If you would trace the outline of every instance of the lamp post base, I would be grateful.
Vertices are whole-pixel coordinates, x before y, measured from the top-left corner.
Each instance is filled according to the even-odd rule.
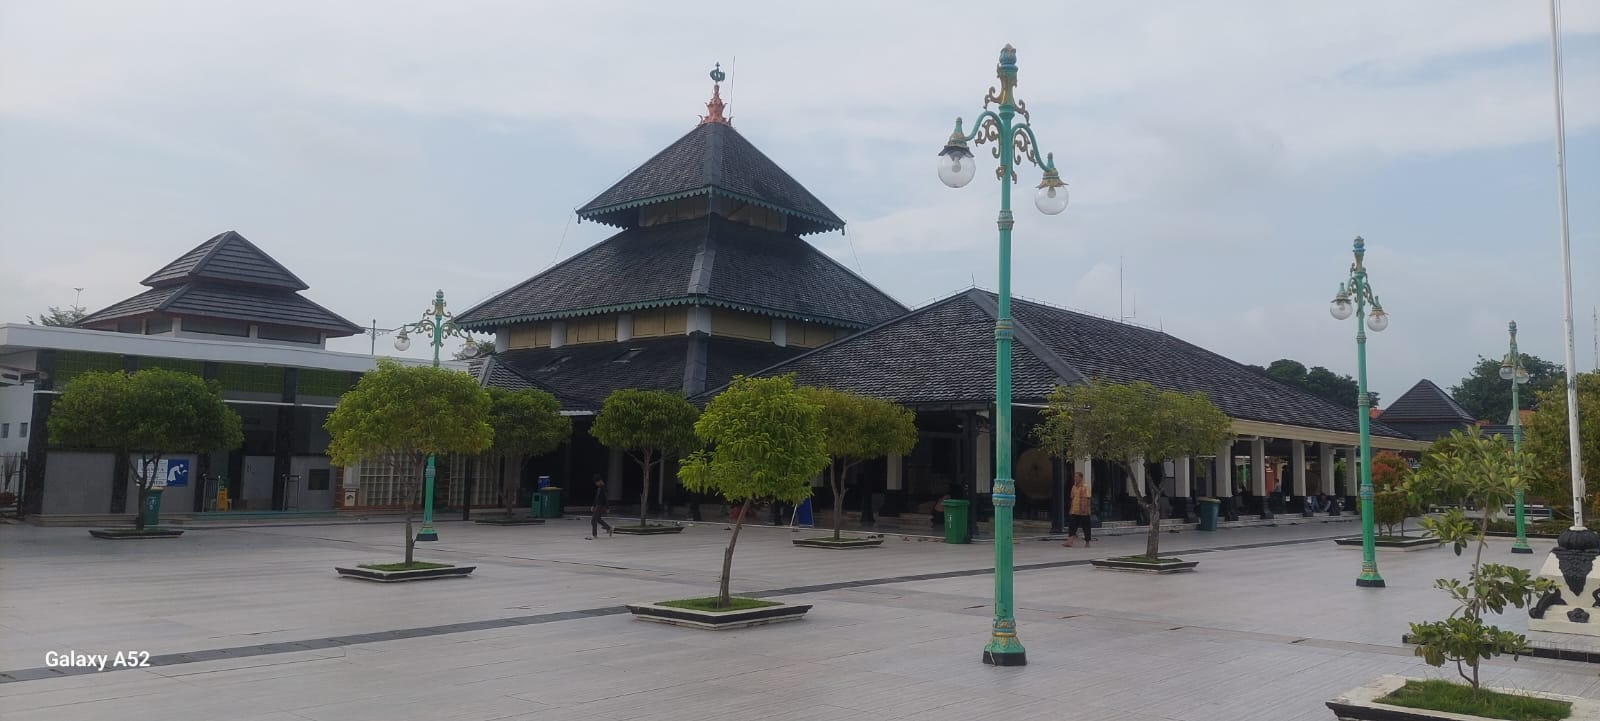
[[[1512,554],[1533,554],[1533,549],[1527,543],[1525,540],[1519,540],[1510,549]]]
[[[1025,651],[1019,639],[1013,634],[1003,636],[998,635],[992,636],[983,653],[983,662],[988,665],[1001,666],[1026,666],[1026,658]]]
[[[424,525],[416,535],[415,540],[419,542],[430,542],[438,540],[438,535],[435,529],[430,525]]]
[[[1356,581],[1357,587],[1370,588],[1381,588],[1386,587],[1385,581],[1379,576],[1375,574],[1362,574]]]

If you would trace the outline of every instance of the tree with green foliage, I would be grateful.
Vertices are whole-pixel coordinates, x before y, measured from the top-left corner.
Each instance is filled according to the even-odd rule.
[[[754,500],[764,497],[797,504],[811,494],[810,481],[828,465],[827,438],[822,406],[794,385],[792,376],[753,378],[736,376],[726,389],[713,398],[694,425],[696,436],[707,448],[693,452],[680,467],[679,478],[689,490],[716,493],[741,507],[722,561],[717,608],[729,607],[732,559],[740,531]]]
[[[332,435],[327,452],[334,463],[343,467],[361,463],[384,463],[396,477],[405,513],[405,564],[414,564],[415,536],[412,529],[412,511],[420,495],[427,457],[452,454],[480,454],[493,444],[493,430],[489,423],[492,403],[490,396],[471,376],[463,372],[434,367],[403,366],[391,359],[382,359],[374,371],[364,374],[355,387],[343,395],[323,426]]]
[[[1201,392],[1185,393],[1161,390],[1144,381],[1127,384],[1095,382],[1085,385],[1057,386],[1049,396],[1035,435],[1043,448],[1058,458],[1101,458],[1124,463],[1131,479],[1145,477],[1144,488],[1139,489],[1140,500],[1151,520],[1145,556],[1153,561],[1159,556],[1161,480],[1153,474],[1143,473],[1143,462],[1211,453],[1233,437],[1230,419]]]
[[[1384,527],[1384,536],[1396,536],[1395,529],[1399,527],[1399,536],[1405,536],[1404,522],[1414,510],[1414,493],[1406,484],[1411,472],[1409,464],[1397,454],[1390,451],[1383,451],[1372,457],[1372,479],[1374,490],[1374,521]]]
[[[1320,365],[1308,369],[1302,363],[1289,359],[1278,359],[1264,368],[1260,366],[1247,366],[1257,372],[1284,383],[1298,388],[1310,394],[1347,408],[1356,408],[1359,395],[1359,385],[1356,379],[1348,375],[1339,375]],[[1378,393],[1369,390],[1370,405],[1378,406]]]
[[[571,437],[572,420],[561,415],[559,403],[551,393],[537,389],[509,390],[490,386],[487,390],[490,400],[489,424],[493,432],[493,443],[488,452],[496,456],[503,501],[509,516],[515,506],[522,475],[521,471],[532,458],[554,451]],[[507,476],[505,469],[507,458],[520,457],[519,472]]]
[[[1497,425],[1509,422],[1512,403],[1510,382],[1500,377],[1501,359],[1478,356],[1478,360],[1468,375],[1449,389],[1453,399],[1478,420],[1485,420]],[[1563,366],[1522,352],[1521,357],[1523,367],[1528,373],[1529,379],[1519,392],[1520,410],[1534,409],[1537,395],[1551,389],[1565,390],[1565,374]]]
[[[1458,506],[1440,516],[1423,519],[1422,525],[1459,555],[1470,545],[1477,547],[1467,584],[1455,579],[1438,579],[1434,586],[1448,593],[1459,605],[1445,620],[1411,624],[1411,641],[1418,645],[1414,653],[1436,668],[1453,661],[1460,676],[1472,686],[1475,697],[1479,687],[1479,663],[1498,655],[1527,653],[1527,638],[1484,623],[1485,612],[1502,613],[1507,606],[1522,608],[1554,588],[1548,579],[1535,578],[1530,571],[1504,564],[1484,563],[1482,559],[1489,516],[1468,519]],[[1475,427],[1452,433],[1446,444],[1433,446],[1426,454],[1413,480],[1428,492],[1443,498],[1459,498],[1483,508],[1497,508],[1513,500],[1517,490],[1525,488],[1524,468],[1530,465],[1513,451],[1509,438],[1485,436]]]
[[[87,372],[70,380],[53,406],[47,423],[51,444],[71,447],[105,449],[134,461],[133,469],[141,503],[156,481],[156,467],[166,454],[183,451],[208,452],[237,448],[243,441],[242,422],[238,414],[224,403],[218,386],[190,373],[151,368],[130,375],[119,371]],[[135,512],[135,528],[144,530],[144,519],[142,512]]]
[[[825,388],[806,388],[806,392],[822,407],[829,456],[828,475],[833,497],[833,539],[838,541],[841,537],[846,478],[850,470],[863,461],[892,454],[903,455],[910,452],[917,442],[915,413],[893,402]]]
[[[622,451],[640,465],[642,477],[639,517],[639,527],[647,526],[648,502],[652,467],[662,466],[663,477],[665,454],[685,451],[697,445],[695,426],[700,411],[680,394],[662,390],[619,389],[608,395],[590,430],[591,435],[608,447]]]
[[[1537,394],[1537,408],[1524,428],[1523,448],[1532,467],[1530,471],[1530,496],[1540,499],[1568,519],[1572,518],[1571,499],[1571,471],[1570,440],[1565,382]],[[1583,477],[1590,479],[1600,478],[1600,372],[1578,374],[1576,378],[1579,416],[1580,453]]]
[[[27,324],[60,327],[73,327],[87,315],[86,309],[81,306],[73,305],[64,309],[54,306],[49,306],[46,313],[40,315],[36,322],[32,316],[27,317]]]

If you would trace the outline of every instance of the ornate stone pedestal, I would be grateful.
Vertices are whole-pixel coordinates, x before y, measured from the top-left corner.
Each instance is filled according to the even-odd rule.
[[[1568,530],[1561,535],[1557,545],[1540,570],[1539,576],[1554,581],[1558,590],[1539,599],[1529,612],[1528,630],[1600,636],[1600,564],[1595,563],[1600,554],[1600,535],[1588,530]]]

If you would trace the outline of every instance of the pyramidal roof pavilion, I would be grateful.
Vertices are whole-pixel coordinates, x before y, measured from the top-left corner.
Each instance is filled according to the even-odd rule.
[[[579,218],[618,227],[621,232],[456,316],[459,327],[495,333],[498,352],[483,379],[495,385],[529,384],[552,391],[569,411],[593,411],[612,390],[625,387],[668,389],[691,394],[723,384],[734,375],[763,368],[840,337],[906,313],[903,305],[812,246],[801,236],[842,229],[845,222],[734,128],[720,95],[721,70],[713,70],[713,95],[698,125],[577,210]]]

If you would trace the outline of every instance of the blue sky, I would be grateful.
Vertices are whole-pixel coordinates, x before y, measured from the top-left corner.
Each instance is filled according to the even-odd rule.
[[[1542,2],[1026,3],[1004,20],[978,15],[974,4],[916,2],[768,4],[600,2],[83,3],[0,0],[0,245],[13,262],[0,295],[0,318],[11,321],[72,300],[75,286],[92,310],[138,292],[137,280],[218,231],[238,229],[310,283],[309,296],[359,323],[413,321],[440,287],[458,311],[604,238],[609,228],[574,222],[571,211],[693,126],[711,89],[706,74],[716,60],[735,76],[726,91],[735,126],[849,222],[848,231],[809,239],[910,306],[994,280],[994,182],[949,191],[936,181],[933,158],[957,114],[971,118],[992,81],[996,51],[1009,41],[1020,49],[1021,86],[1043,148],[1054,153],[1075,200],[1064,216],[1017,213],[1015,293],[1110,317],[1119,312],[1250,364],[1286,357],[1354,373],[1353,327],[1332,322],[1324,307],[1347,270],[1351,238],[1366,236],[1372,277],[1394,322],[1370,343],[1372,386],[1390,401],[1423,376],[1448,387],[1481,355],[1503,353],[1505,321],[1518,320],[1524,349],[1559,363],[1563,352],[1547,17]],[[1565,13],[1569,188],[1580,368],[1593,367],[1590,310],[1600,298],[1600,4],[1568,1]],[[1031,190],[1038,172],[1027,168],[1018,187]],[[360,336],[332,347],[364,352]]]

